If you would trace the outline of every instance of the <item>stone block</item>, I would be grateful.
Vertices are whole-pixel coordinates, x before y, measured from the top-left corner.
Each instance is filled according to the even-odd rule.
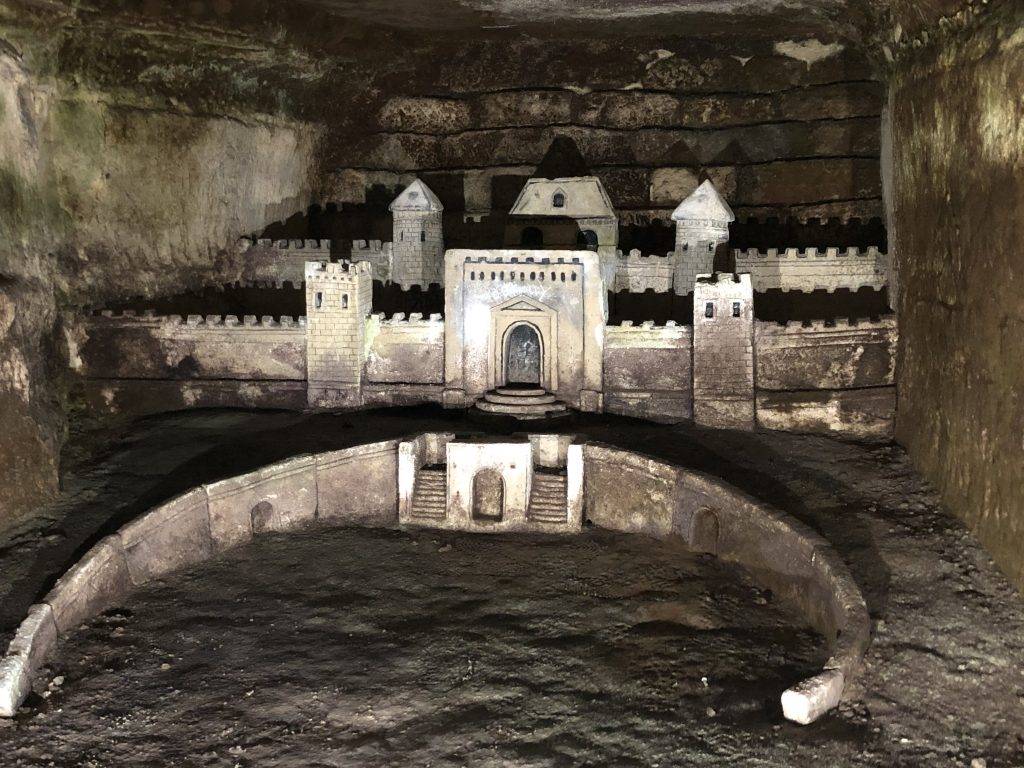
[[[45,598],[45,602],[52,608],[53,619],[60,634],[65,635],[88,619],[100,613],[120,601],[130,589],[131,582],[120,537],[114,534],[101,540],[61,577]]]
[[[251,473],[204,486],[208,497],[210,530],[214,548],[222,550],[250,541],[254,533],[288,530],[315,519],[317,499],[315,457],[305,455],[266,467]]]
[[[214,550],[210,529],[207,494],[205,488],[197,488],[173,499],[151,510],[138,519],[124,526],[119,532],[124,550],[128,569],[133,584],[139,585],[177,569],[201,562],[211,556]]]
[[[805,725],[813,722],[838,705],[844,686],[844,678],[841,672],[831,669],[804,681],[784,692],[781,698],[784,716],[791,721]]]
[[[678,470],[670,465],[636,454],[588,442],[583,448],[584,469],[583,477],[587,519],[599,527],[620,531],[645,533],[654,536],[664,536],[671,533],[676,500],[676,489],[678,482]]]
[[[0,717],[13,717],[19,707],[31,690],[31,676],[22,657],[9,655],[0,660]]]
[[[51,606],[45,603],[31,606],[26,618],[19,627],[0,666],[0,717],[11,717],[30,692],[32,677],[41,666],[52,649],[56,646],[58,634]]]
[[[316,465],[319,517],[324,520],[388,526],[397,522],[398,498],[397,440],[390,440],[316,455]]]

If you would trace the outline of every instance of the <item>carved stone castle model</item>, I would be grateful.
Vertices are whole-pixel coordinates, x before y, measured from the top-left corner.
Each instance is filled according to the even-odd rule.
[[[619,413],[667,421],[691,419],[702,425],[750,430],[759,427],[880,437],[890,432],[895,404],[893,377],[896,320],[891,314],[865,321],[843,318],[783,323],[758,319],[757,304],[765,291],[882,290],[890,285],[887,257],[874,248],[727,252],[732,211],[710,181],[705,181],[674,210],[675,248],[665,257],[618,251],[618,220],[601,181],[595,177],[529,180],[516,201],[506,227],[505,248],[445,250],[440,199],[420,180],[415,180],[392,202],[392,242],[356,241],[347,259],[332,261],[330,241],[245,241],[243,252],[267,282],[304,284],[305,317],[168,316],[102,313],[91,318],[83,366],[93,403],[113,409],[148,396],[187,404],[330,408],[434,402],[531,419],[575,410]],[[692,319],[609,323],[609,296],[621,292],[692,299]],[[396,313],[390,318],[374,313],[374,284],[409,291],[443,285],[443,314]]]

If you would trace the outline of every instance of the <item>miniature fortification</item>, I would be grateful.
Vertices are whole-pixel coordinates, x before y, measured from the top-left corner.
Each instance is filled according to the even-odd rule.
[[[267,533],[299,530],[316,525],[421,526],[486,533],[531,531],[578,534],[584,521],[604,529],[678,539],[692,550],[744,565],[765,588],[790,596],[808,623],[823,636],[830,654],[822,672],[781,692],[780,701],[785,718],[806,725],[838,705],[870,642],[870,624],[864,599],[841,559],[823,538],[794,518],[752,498],[716,478],[649,457],[562,434],[528,434],[496,439],[483,436],[428,433],[311,455],[301,455],[245,474],[204,484],[158,505],[95,544],[58,580],[51,591],[29,609],[0,664],[0,717],[13,717],[42,675],[58,644],[101,613],[122,604],[134,589],[178,570],[188,568]]]
[[[897,327],[894,317],[781,324],[756,318],[755,305],[763,291],[850,291],[885,288],[889,282],[888,257],[877,250],[733,251],[734,271],[715,273],[715,257],[723,254],[734,213],[709,180],[702,183],[673,211],[676,249],[663,257],[617,251],[617,219],[601,182],[593,177],[530,180],[513,206],[504,249],[444,249],[441,201],[420,179],[412,182],[392,202],[393,242],[355,241],[348,261],[332,261],[330,241],[258,242],[247,251],[255,262],[249,274],[295,282],[297,259],[301,259],[306,309],[301,318],[169,317],[100,314],[90,319],[83,366],[91,403],[111,411],[152,401],[164,407],[204,405],[339,408],[430,402],[520,418],[545,418],[575,410],[624,414],[663,421],[690,419],[704,426],[748,430],[759,427],[840,434],[861,438],[884,437],[891,433],[895,403],[893,376]],[[693,298],[692,322],[609,322],[609,294],[618,291]],[[374,284],[415,291],[443,285],[444,314],[395,313],[391,318],[373,312]],[[278,253],[280,274],[267,275],[272,253]]]

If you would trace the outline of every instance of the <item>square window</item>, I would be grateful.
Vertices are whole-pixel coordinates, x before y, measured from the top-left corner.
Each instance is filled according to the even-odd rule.
[[[732,307],[732,317],[740,317],[741,309],[741,303],[737,301],[738,302],[733,302]]]
[[[705,307],[704,314],[705,318],[714,318],[714,302],[706,302]]]

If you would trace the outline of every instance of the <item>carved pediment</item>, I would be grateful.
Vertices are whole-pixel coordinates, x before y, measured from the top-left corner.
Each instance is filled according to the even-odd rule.
[[[533,312],[546,313],[551,313],[555,310],[540,302],[526,296],[522,295],[506,301],[491,308],[495,311],[502,311]]]
[[[530,311],[538,312],[542,310],[535,306],[524,301],[518,301],[514,304],[501,307],[501,309],[507,310]]]

